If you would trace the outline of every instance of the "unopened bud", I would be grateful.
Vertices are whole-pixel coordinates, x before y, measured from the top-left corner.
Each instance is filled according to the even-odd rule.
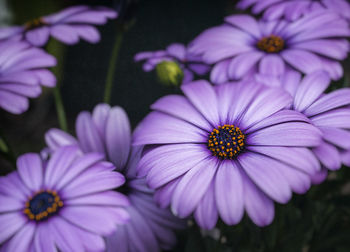
[[[173,61],[163,61],[156,66],[156,71],[159,81],[163,84],[169,86],[180,86],[182,82],[184,76],[183,72],[178,63],[177,63]]]

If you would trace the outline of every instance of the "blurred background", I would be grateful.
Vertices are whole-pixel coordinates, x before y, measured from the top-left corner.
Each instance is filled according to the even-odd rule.
[[[172,43],[177,42],[186,44],[206,28],[222,23],[224,16],[235,12],[234,7],[237,1],[231,0],[130,0],[126,1],[94,0],[0,0],[0,26],[22,24],[31,19],[52,13],[71,5],[80,4],[104,5],[120,10],[120,3],[123,2],[121,19],[109,21],[105,26],[99,27],[102,41],[94,46],[83,41],[74,46],[65,46],[53,40],[49,43],[46,49],[58,58],[58,66],[54,68],[61,90],[67,115],[70,133],[75,134],[75,118],[81,110],[92,110],[94,106],[102,101],[110,57],[117,33],[122,25],[126,27],[116,67],[111,104],[121,106],[125,109],[134,128],[149,111],[149,106],[157,99],[167,94],[180,92],[178,88],[164,86],[158,83],[155,72],[146,73],[142,71],[142,63],[135,63],[133,57],[137,52],[160,50]],[[301,251],[327,251],[346,252],[350,251],[350,204],[349,187],[350,175],[349,168],[344,167],[341,171],[331,174],[326,182],[319,186],[312,188],[308,194],[294,197],[290,203],[276,207],[276,220],[268,227],[260,229],[247,220],[238,226],[230,227],[219,224],[216,231],[208,233],[200,231],[194,224],[186,231],[179,234],[179,244],[176,251]],[[38,99],[31,100],[30,110],[21,115],[13,115],[0,110],[0,133],[5,136],[16,157],[25,152],[39,152],[45,146],[44,135],[47,130],[54,127],[59,128],[52,90],[46,88]],[[4,175],[13,169],[12,163],[0,157],[0,173]],[[345,77],[334,86],[343,86],[350,81],[349,60],[344,63]]]

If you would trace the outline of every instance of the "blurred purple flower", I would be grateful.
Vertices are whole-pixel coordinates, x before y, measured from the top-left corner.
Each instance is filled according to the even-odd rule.
[[[114,163],[118,170],[126,176],[126,185],[121,189],[129,199],[131,203],[127,210],[131,217],[129,223],[119,227],[115,233],[107,237],[107,251],[115,251],[116,247],[120,251],[147,251],[151,252],[163,249],[169,249],[175,245],[176,241],[176,237],[172,229],[182,228],[185,224],[180,220],[173,216],[169,210],[159,208],[153,199],[154,191],[147,187],[145,179],[136,177],[136,167],[139,161],[142,148],[138,147],[131,148],[131,132],[128,118],[124,110],[119,107],[111,107],[106,104],[101,104],[96,106],[92,115],[88,112],[81,112],[77,118],[76,127],[77,139],[70,135],[58,129],[52,129],[46,133],[46,143],[51,149],[55,149],[63,145],[79,145],[82,150],[86,153],[93,151],[104,153],[109,161]]]
[[[49,87],[54,87],[56,83],[56,78],[50,71],[44,68],[55,66],[56,64],[56,59],[41,49],[33,47],[26,42],[6,41],[0,43],[0,108],[4,109],[13,114],[20,114],[27,110],[29,106],[28,98],[33,98],[38,97],[41,93],[41,85]]]
[[[138,168],[138,176],[147,175],[147,181],[150,187],[157,190],[156,198],[163,207],[170,205],[173,212],[180,217],[186,217],[193,213],[198,224],[205,229],[214,228],[219,215],[226,224],[230,225],[239,223],[245,210],[256,225],[263,226],[270,224],[274,216],[274,202],[285,203],[289,201],[293,192],[304,193],[310,188],[310,176],[320,169],[320,165],[307,147],[317,146],[321,140],[321,132],[309,123],[308,119],[298,112],[284,109],[292,103],[291,95],[281,89],[269,88],[257,83],[249,82],[232,85],[220,85],[214,88],[207,81],[201,80],[181,86],[185,96],[177,95],[164,96],[151,106],[153,110],[140,125],[134,136],[134,145],[150,145],[151,149],[141,158]]]
[[[3,246],[1,251],[99,251],[105,250],[105,243],[102,236],[110,234],[115,231],[116,225],[127,221],[129,216],[124,207],[129,204],[128,200],[124,195],[110,190],[122,185],[125,181],[124,176],[117,172],[111,171],[115,168],[111,163],[102,161],[104,157],[98,153],[83,154],[76,146],[69,146],[57,150],[52,156],[47,163],[43,162],[38,154],[30,153],[20,156],[17,161],[18,171],[13,172],[5,177],[0,177],[0,218],[1,222],[0,237],[0,242]]]
[[[146,72],[152,71],[160,63],[166,61],[174,61],[178,63],[183,71],[184,75],[183,84],[190,82],[194,79],[194,75],[196,74],[200,76],[204,75],[210,70],[210,66],[202,62],[201,57],[189,53],[185,45],[178,43],[173,43],[166,48],[166,50],[162,50],[151,52],[142,52],[135,55],[134,60],[137,61],[146,61],[143,65],[143,70]]]
[[[289,23],[285,21],[258,21],[247,15],[233,15],[225,18],[226,24],[208,29],[198,36],[190,46],[189,52],[201,55],[204,61],[209,64],[215,64],[211,72],[211,81],[217,84],[225,83],[229,80],[238,80],[255,73],[267,74],[276,76],[283,75],[287,69],[295,69],[305,74],[318,70],[326,70],[335,81],[343,76],[342,65],[337,61],[346,59],[349,48],[349,43],[344,37],[350,36],[350,29],[348,23],[337,15],[327,11],[318,11],[301,18],[294,22]]]
[[[281,87],[290,93],[294,99],[291,109],[302,113],[310,119],[313,124],[323,132],[323,142],[317,147],[312,149],[314,154],[322,164],[323,167],[329,170],[340,170],[342,162],[349,165],[349,158],[346,152],[350,150],[350,107],[350,88],[343,88],[324,95],[324,91],[329,87],[331,81],[327,73],[322,71],[317,71],[311,74],[307,75],[302,79],[299,72],[291,71],[281,78],[274,80],[267,76],[257,76],[258,81],[267,85],[277,83],[272,85]],[[323,179],[317,179],[318,184]],[[320,176],[324,179],[326,176]],[[323,171],[322,173],[328,174]]]
[[[266,20],[273,20],[282,18],[282,17],[290,21],[294,21],[304,15],[316,10],[320,10],[324,9],[335,12],[339,15],[346,19],[350,20],[350,4],[345,0],[274,0],[270,1],[262,0],[241,0],[237,5],[238,8],[243,9],[247,9],[251,7],[254,14],[258,14],[264,11],[263,18]]]
[[[3,28],[0,28],[0,40],[12,39],[15,40],[20,40],[24,39],[33,45],[39,47],[43,46],[48,42],[50,35],[63,43],[70,45],[78,43],[80,38],[91,43],[96,43],[100,41],[100,36],[98,30],[93,25],[101,25],[106,23],[109,18],[112,19],[117,17],[117,13],[111,9],[103,7],[92,7],[82,5],[71,7],[54,14],[33,20],[21,26],[15,26]]]

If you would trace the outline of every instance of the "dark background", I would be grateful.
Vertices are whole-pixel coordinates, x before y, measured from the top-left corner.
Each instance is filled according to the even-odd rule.
[[[163,86],[158,83],[155,74],[142,72],[142,63],[134,63],[133,58],[137,52],[159,50],[174,42],[187,43],[206,28],[222,23],[223,17],[234,12],[235,0],[140,0],[124,12],[121,19],[109,21],[105,26],[99,27],[102,39],[98,45],[92,45],[82,41],[78,45],[68,47],[54,41],[50,42],[46,49],[57,57],[58,65],[53,71],[57,74],[58,82],[61,88],[65,108],[67,114],[70,132],[74,134],[75,118],[81,110],[91,110],[94,106],[102,101],[108,66],[117,31],[122,23],[132,26],[125,33],[116,68],[111,104],[122,106],[127,112],[134,128],[149,111],[149,107],[156,99],[170,93],[180,92],[177,88]],[[313,187],[306,195],[294,195],[292,201],[286,205],[276,205],[276,216],[273,224],[265,228],[258,228],[245,218],[240,225],[229,227],[219,222],[218,226],[221,230],[221,235],[217,241],[210,235],[203,237],[195,225],[179,234],[179,245],[175,250],[192,252],[201,251],[238,251],[242,252],[261,251],[305,252],[320,251],[350,252],[350,202],[349,191],[350,171],[348,167],[343,167],[340,171],[330,174],[329,179],[321,185]],[[16,157],[24,152],[38,152],[45,146],[44,133],[52,127],[59,127],[57,119],[52,89],[44,89],[42,95],[37,99],[31,100],[30,109],[21,115],[13,115],[0,110],[0,134],[5,136]],[[7,25],[23,23],[34,18],[54,12],[71,5],[85,3],[112,6],[116,3],[111,0],[82,1],[64,0],[1,0],[8,4],[9,10],[0,9],[0,21],[4,18],[4,13],[12,14],[12,19],[6,19]],[[5,174],[13,169],[12,163],[0,157],[0,174]],[[344,79],[349,81],[349,59],[344,68],[346,73],[345,78],[332,86],[343,85]]]

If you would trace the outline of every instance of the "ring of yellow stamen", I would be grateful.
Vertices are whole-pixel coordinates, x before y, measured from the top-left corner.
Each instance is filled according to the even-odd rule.
[[[239,127],[232,125],[226,124],[213,129],[209,136],[207,145],[209,150],[211,151],[212,155],[217,157],[220,159],[233,159],[240,153],[244,150],[245,144],[245,136]]]
[[[63,207],[63,202],[57,193],[57,192],[50,190],[41,190],[37,192],[33,195],[34,196],[28,198],[27,202],[25,204],[25,209],[23,210],[24,214],[28,217],[28,219],[36,221],[41,221],[46,219],[55,214],[59,211],[59,209]]]
[[[281,37],[274,35],[269,35],[271,36],[264,37],[257,42],[257,48],[268,53],[277,53],[283,50],[285,45],[284,41]]]
[[[38,18],[34,19],[30,21],[29,21],[24,24],[25,28],[26,31],[31,30],[37,28],[38,28],[47,24],[43,18]]]

